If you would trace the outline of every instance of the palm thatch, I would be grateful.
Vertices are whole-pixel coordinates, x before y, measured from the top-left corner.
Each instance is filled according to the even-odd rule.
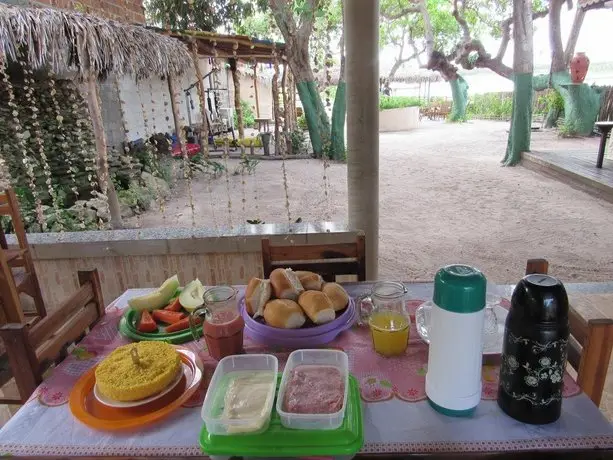
[[[192,59],[185,45],[176,39],[156,33],[143,27],[126,24],[81,13],[44,8],[29,8],[0,4],[0,55],[4,54],[12,61],[24,61],[34,69],[46,67],[56,73],[75,72],[82,78],[92,74],[103,77],[109,74],[131,74],[138,78],[154,75],[180,74],[192,67]]]
[[[579,6],[585,10],[594,9],[606,8],[609,0],[579,0]]]

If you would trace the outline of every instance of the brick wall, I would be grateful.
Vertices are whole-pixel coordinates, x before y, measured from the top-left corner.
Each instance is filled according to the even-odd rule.
[[[44,5],[56,8],[74,10],[98,15],[104,17],[130,23],[145,24],[144,8],[141,0],[45,0],[35,0],[32,4]]]

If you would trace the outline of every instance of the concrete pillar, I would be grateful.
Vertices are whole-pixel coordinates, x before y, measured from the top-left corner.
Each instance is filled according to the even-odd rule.
[[[379,199],[379,144],[378,133],[379,111],[379,63],[378,59],[379,41],[379,0],[344,0],[344,19],[346,51],[347,111],[347,161],[349,225],[354,229],[364,230],[366,237],[366,275],[369,280],[378,279]]]

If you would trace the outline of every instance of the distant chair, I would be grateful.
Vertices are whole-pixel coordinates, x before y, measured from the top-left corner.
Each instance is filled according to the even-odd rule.
[[[355,242],[347,243],[312,245],[294,245],[272,246],[268,238],[262,238],[262,253],[264,276],[268,277],[274,268],[291,268],[295,270],[306,270],[318,273],[327,281],[335,281],[337,275],[355,275],[358,281],[366,281],[365,238],[364,234],[360,232],[356,238]]]

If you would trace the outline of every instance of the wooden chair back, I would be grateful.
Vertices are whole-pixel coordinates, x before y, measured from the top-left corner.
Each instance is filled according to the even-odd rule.
[[[18,243],[17,248],[8,248],[4,230],[0,225],[0,272],[0,298],[4,315],[9,322],[24,322],[24,313],[21,308],[21,303],[15,300],[22,291],[33,298],[36,310],[36,315],[40,318],[45,316],[46,312],[28,241],[17,198],[13,189],[9,188],[0,194],[0,216],[10,216],[14,232]]]
[[[568,361],[577,373],[577,383],[585,394],[598,406],[600,405],[613,347],[613,319],[607,318],[599,318],[587,320],[571,306],[569,312],[569,320],[571,337],[568,350]],[[544,259],[532,259],[527,261],[526,274],[541,273],[548,274],[548,262]]]
[[[2,310],[3,322],[14,323],[25,323],[25,317],[24,312],[21,306],[21,302],[19,298],[19,293],[11,267],[6,256],[6,251],[0,248],[0,309]]]
[[[355,242],[334,244],[272,246],[268,238],[262,238],[262,258],[265,277],[269,277],[270,273],[277,268],[291,268],[295,270],[306,270],[318,273],[327,281],[335,281],[337,275],[356,275],[358,281],[366,281],[365,240],[364,234],[360,233],[356,238]]]
[[[0,216],[10,216],[12,223],[14,232],[18,241],[19,248],[23,250],[29,249],[25,228],[22,218],[17,197],[13,189],[9,188],[0,194]],[[4,232],[4,229],[0,228],[1,235],[0,238],[0,247],[5,250],[8,249]]]
[[[104,314],[104,304],[100,282],[97,270],[78,272],[78,277],[80,288],[56,310],[31,327],[22,323],[8,323],[0,328],[0,336],[4,342],[11,370],[19,391],[20,400],[0,398],[0,404],[5,403],[25,402],[41,382],[43,373],[47,365],[65,357],[67,346],[77,341],[92,328]]]

